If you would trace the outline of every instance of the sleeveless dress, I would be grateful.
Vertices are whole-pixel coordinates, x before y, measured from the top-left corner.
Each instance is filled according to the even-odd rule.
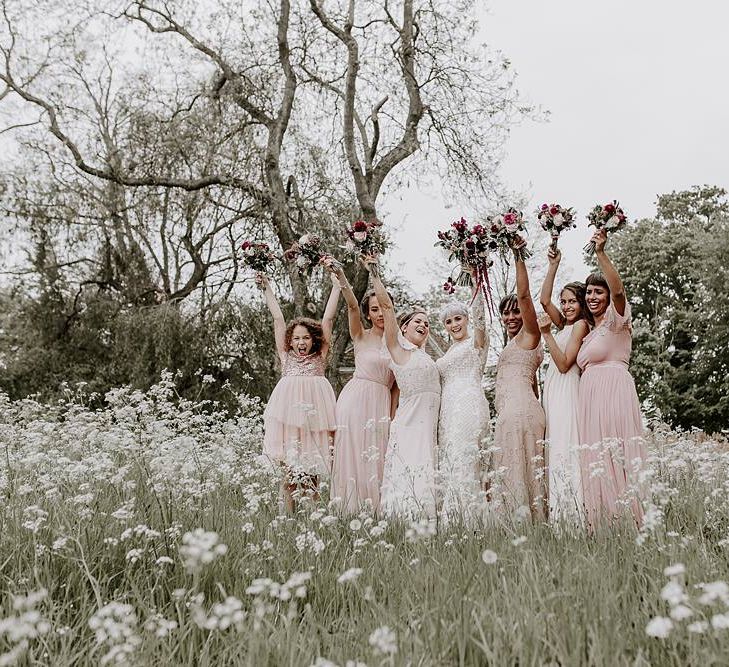
[[[407,364],[399,365],[390,359],[390,364],[400,391],[399,404],[390,428],[381,493],[381,509],[383,513],[413,518],[435,516],[435,493],[434,462],[440,401],[440,379],[435,363],[424,350],[415,346],[402,336],[399,343],[406,349],[413,350]],[[386,347],[384,352],[390,357]]]
[[[324,375],[326,364],[319,353],[301,357],[289,351],[283,361],[282,376],[273,391],[264,411],[264,454],[274,461],[284,464],[293,470],[316,475],[329,475],[331,471],[331,453],[330,432],[335,429],[335,395],[331,385]]]
[[[577,418],[580,370],[576,363],[565,373],[561,373],[552,359],[547,370],[543,393],[543,402],[546,420],[547,457],[550,519],[554,521],[565,521],[580,523],[583,512],[582,483],[579,456],[579,445],[580,441]],[[563,329],[555,334],[554,340],[564,353],[572,333],[573,325],[565,325]]]
[[[586,336],[576,361],[583,370],[579,391],[578,418],[581,448],[580,458],[585,508],[589,524],[593,527],[602,520],[608,520],[630,511],[639,525],[643,515],[637,476],[646,460],[645,441],[639,402],[633,379],[628,369],[632,345],[631,308],[627,303],[622,317],[609,302],[603,321]]]
[[[341,391],[336,406],[336,431],[334,443],[334,462],[332,478],[331,498],[342,498],[342,508],[348,512],[358,512],[364,503],[369,502],[375,511],[379,508],[379,499],[390,424],[391,388],[395,378],[379,348],[355,345],[355,371],[353,376]]]
[[[540,521],[545,518],[545,486],[543,462],[534,458],[542,454],[537,443],[544,438],[545,416],[543,409],[533,390],[536,372],[544,357],[541,342],[534,350],[522,350],[512,338],[502,351],[497,367],[495,401],[498,414],[494,435],[494,445],[497,449],[493,457],[493,468],[498,486],[493,494],[498,508],[509,513],[516,512]]]
[[[483,373],[487,351],[486,347],[480,350],[474,347],[473,338],[453,343],[444,356],[437,360],[436,364],[441,378],[441,401],[438,437],[437,479],[440,493],[439,503],[441,517],[445,522],[462,517],[465,523],[483,516],[486,506],[484,495],[481,490],[480,456],[483,440],[489,436],[490,420],[489,406],[482,387]]]

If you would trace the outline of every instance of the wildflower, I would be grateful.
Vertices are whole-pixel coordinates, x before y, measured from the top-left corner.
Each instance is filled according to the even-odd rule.
[[[137,618],[131,605],[114,602],[110,602],[99,609],[89,620],[88,625],[94,631],[97,644],[105,646],[109,651],[100,659],[100,664],[117,664],[129,662],[133,653],[142,642],[141,638],[137,633]]]
[[[717,614],[713,615],[711,619],[711,623],[712,627],[716,630],[722,630],[729,629],[729,613],[722,614]]]
[[[527,537],[523,535],[522,535],[512,540],[512,545],[516,547],[517,547],[526,542],[527,541]]]
[[[405,533],[406,539],[411,542],[415,542],[428,539],[436,534],[436,521],[423,518],[417,521],[412,521]]]
[[[182,556],[185,568],[192,573],[199,572],[203,566],[212,562],[219,556],[225,555],[227,551],[227,545],[219,542],[218,534],[214,532],[206,532],[201,527],[194,531],[185,533],[182,538],[183,546],[180,547],[180,555]]]
[[[162,638],[167,636],[178,627],[177,621],[166,619],[160,614],[156,614],[147,619],[144,625],[144,629],[148,632],[153,633],[157,638]]]
[[[307,531],[296,536],[295,541],[296,548],[300,552],[310,551],[315,555],[317,555],[323,551],[325,547],[325,543],[312,531]]]
[[[373,631],[370,635],[368,640],[370,645],[374,648],[375,653],[387,655],[393,655],[397,653],[397,634],[387,626],[381,626]]]
[[[694,612],[688,607],[682,604],[678,604],[672,608],[669,615],[675,621],[682,621],[692,616]]]
[[[481,558],[484,563],[488,565],[496,564],[498,558],[497,554],[491,550],[487,549],[482,552]]]
[[[687,630],[692,633],[701,634],[705,633],[709,628],[709,623],[705,621],[697,621],[691,623],[687,626]]]
[[[668,602],[672,607],[686,601],[688,598],[681,584],[675,581],[669,581],[663,588],[661,592],[661,598]]]
[[[703,594],[699,597],[698,602],[703,605],[708,605],[713,603],[717,600],[720,600],[726,604],[729,604],[729,585],[725,582],[720,580],[713,582],[699,584],[697,587],[703,590]]]
[[[354,532],[360,530],[362,526],[362,522],[358,519],[354,519],[350,521],[349,525],[349,529]]]
[[[364,571],[360,568],[355,567],[347,570],[338,577],[337,582],[341,584],[352,582],[356,580]]]
[[[685,573],[685,567],[682,563],[679,563],[669,566],[664,569],[664,576],[669,577],[675,577],[681,575]]]
[[[646,627],[645,631],[648,636],[659,638],[664,638],[668,637],[673,627],[673,623],[670,618],[668,618],[661,616],[657,616],[650,620]]]

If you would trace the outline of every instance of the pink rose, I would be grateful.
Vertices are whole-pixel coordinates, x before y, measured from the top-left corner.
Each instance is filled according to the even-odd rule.
[[[353,235],[354,240],[358,242],[363,242],[366,240],[367,236],[367,232],[365,231],[356,231]]]

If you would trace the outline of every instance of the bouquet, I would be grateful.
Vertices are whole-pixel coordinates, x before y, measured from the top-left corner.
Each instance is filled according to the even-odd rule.
[[[382,231],[382,223],[378,221],[367,222],[362,220],[358,220],[345,230],[348,238],[343,248],[349,253],[356,257],[369,256],[377,256],[383,254],[386,248],[386,239]]]
[[[284,259],[295,264],[300,274],[311,274],[314,269],[320,262],[324,254],[321,247],[321,240],[319,236],[315,234],[305,234],[288,249],[284,253]]]
[[[487,220],[491,237],[504,257],[508,254],[509,249],[513,250],[517,259],[524,261],[533,254],[527,248],[526,240],[519,233],[525,231],[523,213],[511,206],[505,213],[489,216]]]
[[[622,228],[627,222],[627,217],[617,201],[613,199],[613,202],[603,205],[595,205],[588,215],[589,226],[593,226],[598,230],[604,229],[608,232],[612,232]],[[583,247],[585,251],[588,255],[593,255],[595,251],[595,243],[591,241]]]
[[[257,272],[265,272],[275,259],[275,256],[266,243],[258,243],[246,240],[242,243],[241,248],[243,254],[242,259],[244,265]]]
[[[460,271],[456,281],[450,276],[442,288],[451,295],[455,290],[456,285],[473,287],[475,282],[476,291],[473,297],[481,288],[491,311],[492,307],[491,289],[488,274],[488,270],[493,263],[491,256],[492,251],[497,247],[486,228],[479,224],[470,227],[463,217],[459,221],[453,222],[447,230],[438,232],[438,240],[434,246],[444,248],[449,255],[449,261],[457,260],[460,264]]]
[[[563,230],[576,226],[574,211],[571,207],[567,208],[563,207],[559,204],[546,204],[545,202],[537,212],[537,217],[539,222],[543,229],[551,234],[552,238],[552,247],[556,249],[558,240],[560,235]]]

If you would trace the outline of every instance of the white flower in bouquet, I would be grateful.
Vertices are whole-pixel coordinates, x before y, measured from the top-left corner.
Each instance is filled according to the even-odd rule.
[[[300,255],[296,258],[295,263],[297,267],[302,269],[307,267],[310,263],[308,258],[304,255]]]
[[[367,236],[367,232],[365,231],[362,231],[358,232],[354,232],[353,237],[355,241],[359,242],[363,242],[366,240]]]
[[[561,227],[564,222],[564,218],[562,214],[561,213],[557,213],[553,218],[553,222],[556,227]]]
[[[301,245],[307,245],[310,241],[311,239],[310,234],[303,234],[305,235],[301,236],[298,242]]]
[[[616,215],[614,215],[609,218],[605,224],[606,229],[613,230],[619,227],[621,223],[620,218]]]

